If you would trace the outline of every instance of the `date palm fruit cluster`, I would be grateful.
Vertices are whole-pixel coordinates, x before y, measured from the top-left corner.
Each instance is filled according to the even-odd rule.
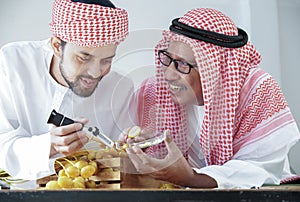
[[[97,169],[97,163],[94,161],[78,160],[74,162],[70,161],[68,162],[70,163],[65,164],[61,170],[59,170],[57,180],[52,180],[46,183],[46,189],[51,189],[72,188],[95,188],[96,186],[95,182],[88,179],[93,175],[94,175]]]
[[[57,179],[48,181],[45,188],[48,189],[71,189],[76,188],[74,189],[96,188],[97,186],[96,182],[90,178],[95,175],[99,172],[111,172],[114,170],[111,168],[100,168],[99,162],[96,160],[101,159],[109,159],[117,157],[123,156],[125,151],[121,152],[113,148],[106,148],[99,150],[87,150],[81,151],[71,156],[66,157],[62,158],[56,160]]]

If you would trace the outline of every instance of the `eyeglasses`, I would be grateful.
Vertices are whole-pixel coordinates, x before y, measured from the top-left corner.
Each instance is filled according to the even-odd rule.
[[[185,74],[189,74],[192,68],[196,67],[196,65],[193,65],[186,62],[182,60],[178,60],[174,59],[170,56],[169,56],[167,51],[163,50],[159,50],[158,53],[158,58],[159,60],[164,66],[169,67],[171,64],[173,62],[176,69],[178,71],[181,73]]]

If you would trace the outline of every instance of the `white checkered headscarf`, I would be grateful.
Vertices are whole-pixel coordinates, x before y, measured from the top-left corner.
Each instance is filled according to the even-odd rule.
[[[124,40],[128,34],[128,15],[125,9],[105,7],[100,5],[80,3],[81,2],[73,2],[70,0],[55,0],[53,7],[52,20],[50,27],[54,35],[64,41],[72,43],[79,46],[92,47],[99,47],[109,45],[117,45]]]

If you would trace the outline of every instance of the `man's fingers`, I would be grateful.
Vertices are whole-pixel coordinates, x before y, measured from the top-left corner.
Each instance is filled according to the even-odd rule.
[[[121,142],[126,142],[127,136],[130,129],[131,128],[128,128],[124,129],[120,135],[119,134],[118,141]]]
[[[140,142],[145,140],[149,138],[142,136],[137,136],[133,139],[131,139],[131,143],[136,142]]]
[[[72,154],[81,148],[89,141],[88,137],[87,137],[85,132],[81,130],[84,125],[88,122],[88,119],[84,118],[76,118],[75,123],[63,126],[55,127],[51,127],[50,129],[51,139],[51,143],[55,150],[60,153],[65,155],[69,155]]]
[[[68,135],[62,136],[53,136],[52,139],[53,144],[57,146],[68,145],[69,145],[73,142],[78,141],[85,143],[89,142],[88,141],[88,137],[87,139],[85,132],[81,131],[79,131]]]
[[[51,135],[62,136],[69,135],[67,134],[73,133],[79,130],[82,130],[80,129],[84,126],[80,123],[74,123],[72,124],[64,126],[56,127],[55,127],[50,130]]]
[[[58,146],[68,146],[72,144],[72,143],[78,141],[76,142],[81,142],[83,145],[86,144],[89,140],[84,131],[79,131],[78,132],[63,136],[54,136],[50,137],[53,139],[51,141],[53,145]]]
[[[74,118],[75,123],[76,122],[81,123],[84,125],[85,125],[90,121],[86,118],[82,117],[78,117]]]
[[[150,157],[149,157],[144,153],[143,152],[139,147],[134,146],[134,147],[126,149],[128,155],[131,161],[134,165],[137,171],[141,174],[148,174],[155,171],[156,169],[152,166],[152,162]]]
[[[141,171],[142,161],[132,148],[126,148],[126,152],[127,152],[129,158],[138,172],[140,172]]]
[[[80,149],[84,144],[82,141],[75,141],[73,142],[69,145],[55,146],[55,148],[58,152],[63,154],[65,155],[69,155],[74,153]]]
[[[79,131],[79,132],[71,134],[67,136],[57,136],[53,138],[55,138],[52,142],[52,144],[56,151],[65,155],[69,155],[75,152],[79,149],[83,147],[89,140],[83,131]]]
[[[170,133],[170,130],[165,130],[164,133],[164,141],[166,145],[168,152],[169,159],[170,158],[176,158],[176,159],[182,156],[182,154],[180,150],[177,146],[175,142],[172,139],[172,137]]]
[[[168,129],[164,131],[164,139],[166,143],[171,143],[172,142],[172,138],[170,134],[170,130]]]

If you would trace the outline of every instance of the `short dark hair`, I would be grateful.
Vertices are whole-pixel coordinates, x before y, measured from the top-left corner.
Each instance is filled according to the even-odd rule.
[[[77,2],[89,4],[93,4],[100,5],[105,7],[116,8],[114,4],[109,0],[70,0],[73,2]]]
[[[62,40],[61,41],[61,46],[63,52],[65,47],[65,46],[67,42]]]

